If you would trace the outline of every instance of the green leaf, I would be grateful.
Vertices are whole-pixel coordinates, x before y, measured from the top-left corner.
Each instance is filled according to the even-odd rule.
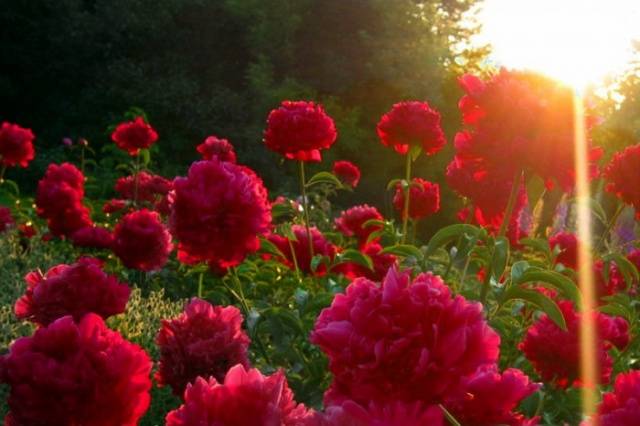
[[[383,254],[391,254],[403,257],[413,257],[417,259],[422,259],[423,255],[422,251],[416,247],[412,245],[405,245],[399,244],[384,248],[380,253]]]
[[[285,216],[292,216],[295,214],[295,210],[291,204],[292,203],[286,202],[288,203],[281,203],[273,204],[271,210],[272,218],[275,219]]]
[[[141,149],[138,155],[142,156],[141,157],[143,167],[147,167],[149,165],[150,161],[150,153],[149,149]]]
[[[589,203],[591,212],[597,217],[602,224],[606,226],[608,224],[607,217],[606,213],[602,206],[596,199],[590,198]],[[574,198],[568,201],[578,204],[576,203],[578,202],[577,198]]]
[[[411,161],[415,161],[419,156],[421,154],[422,150],[421,146],[417,145],[412,145],[408,153],[411,157]]]
[[[480,238],[483,234],[483,230],[476,226],[468,224],[454,224],[441,229],[431,238],[427,247],[427,253],[428,255],[434,252],[438,248],[443,246],[456,239],[463,234],[468,234]]]
[[[548,241],[544,239],[524,238],[519,241],[520,245],[521,244],[532,249],[532,250],[542,252],[548,260],[551,261],[552,255],[550,247]]]
[[[311,271],[315,273],[319,267],[319,266],[324,264],[327,268],[329,267],[330,263],[330,259],[326,256],[318,254],[316,254],[311,260],[310,265]]]
[[[529,303],[535,306],[543,312],[560,328],[565,331],[567,330],[565,320],[561,311],[556,303],[546,296],[534,290],[530,290],[515,286],[511,286],[504,294],[503,304],[504,303],[510,300],[521,300]]]
[[[335,186],[338,188],[342,188],[342,184],[340,180],[333,174],[325,171],[321,171],[316,174],[309,179],[306,184],[306,187],[310,187],[317,184],[330,184]]]
[[[640,281],[640,275],[635,265],[624,256],[618,253],[610,253],[603,257],[604,262],[609,262],[613,261],[622,274],[625,280],[627,286],[625,287],[628,289],[632,286],[634,282]],[[604,269],[608,271],[608,268],[604,268]]]
[[[513,263],[511,267],[511,278],[512,282],[518,282],[526,270],[530,267],[529,262],[525,261],[518,261],[514,263]]]
[[[509,256],[509,240],[505,237],[498,237],[495,241],[494,250],[492,258],[492,268],[491,266],[492,277],[497,281],[499,281],[505,270],[508,262]]]
[[[370,220],[365,221],[361,226],[362,229],[366,229],[368,227],[384,227],[385,223],[383,220],[374,219],[370,219]]]
[[[397,184],[404,182],[404,179],[397,178],[389,181],[386,188],[387,191],[396,188]]]
[[[365,267],[369,269],[369,270],[373,270],[373,263],[370,257],[359,251],[354,249],[346,249],[337,256],[335,265],[343,263],[352,262]]]
[[[18,197],[20,196],[20,193],[18,185],[14,181],[7,179],[3,179],[1,180],[0,181],[0,186],[7,186],[11,188],[14,193],[15,196]]]
[[[280,250],[277,246],[270,241],[264,238],[260,238],[260,250],[261,252],[270,254],[278,258],[284,259],[286,257]]]
[[[514,285],[519,285],[531,282],[539,283],[547,287],[551,286],[555,289],[560,291],[563,295],[571,300],[576,304],[580,304],[580,296],[579,289],[573,281],[564,275],[555,271],[547,270],[543,270],[532,267],[522,273],[519,279],[513,281]]]
[[[533,208],[535,208],[538,202],[544,193],[546,189],[544,180],[536,175],[532,175],[526,183],[527,199],[528,197],[529,205]]]

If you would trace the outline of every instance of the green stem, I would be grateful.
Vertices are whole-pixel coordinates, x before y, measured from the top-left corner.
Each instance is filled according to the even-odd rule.
[[[198,283],[197,296],[198,298],[202,299],[203,293],[203,288],[204,272],[200,272],[198,279]]]
[[[292,242],[288,237],[287,240],[289,246],[297,277],[300,282],[301,280],[301,274],[294,247]]]
[[[401,241],[403,245],[406,241],[408,221],[409,217],[410,196],[411,180],[411,167],[412,161],[411,154],[409,151],[406,155],[405,174],[405,180],[406,188],[404,189],[405,193],[404,203],[402,217],[403,221],[402,232],[402,237]]]
[[[621,203],[619,203],[617,208],[614,214],[609,221],[601,237],[595,250],[596,253],[600,251],[605,243],[611,231],[618,219],[620,215],[624,209],[625,205]]]
[[[505,211],[505,213],[499,230],[498,237],[502,237],[506,235],[506,232],[512,215],[516,200],[520,187],[522,173],[523,172],[519,170],[514,174],[511,191]]]
[[[314,255],[313,247],[313,243],[311,235],[310,225],[309,210],[306,190],[306,186],[305,171],[304,161],[299,160],[299,175],[303,206],[304,212],[304,219],[306,231],[308,242],[309,247],[310,259],[312,259]]]

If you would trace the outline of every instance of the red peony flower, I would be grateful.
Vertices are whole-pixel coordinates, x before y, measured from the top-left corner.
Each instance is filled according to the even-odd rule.
[[[531,383],[528,377],[520,370],[511,368],[506,370],[501,374],[497,371],[497,366],[493,364],[480,367],[476,372],[469,376],[462,378],[458,390],[445,401],[445,406],[461,424],[479,426],[507,425],[512,426],[536,426],[538,418],[528,419],[523,415],[514,411],[520,402],[540,388],[540,384]]]
[[[573,269],[576,270],[577,265],[578,249],[578,242],[575,234],[566,232],[560,232],[549,238],[549,243],[552,249],[559,246],[560,252],[556,258],[556,262]]]
[[[137,117],[135,120],[121,123],[117,126],[111,135],[111,138],[119,148],[128,152],[132,156],[138,155],[140,149],[146,149],[151,147],[158,139],[158,134],[150,125],[146,123],[142,117]]]
[[[166,426],[217,425],[262,425],[285,426],[309,426],[317,424],[313,410],[307,410],[303,404],[297,404],[281,370],[266,378],[258,369],[246,369],[241,365],[236,365],[229,370],[222,385],[212,378],[208,381],[200,377],[194,383],[187,386],[184,396],[184,404],[169,413],[166,418]]]
[[[416,426],[420,425],[431,426],[444,426],[448,424],[444,422],[443,412],[437,405],[426,406],[420,402],[406,403],[398,401],[387,403],[383,405],[372,403],[363,406],[351,400],[347,400],[338,405],[328,406],[321,422],[321,426]]]
[[[197,152],[201,154],[203,160],[211,160],[212,158],[216,158],[221,161],[236,163],[236,154],[232,144],[225,139],[218,138],[215,136],[209,136],[196,148]]]
[[[636,211],[636,217],[640,219],[640,188],[638,184],[640,181],[640,143],[626,148],[621,152],[616,153],[611,161],[605,168],[604,173],[606,179],[608,183],[606,187],[607,191],[613,193],[625,203],[633,206]]]
[[[439,113],[425,102],[413,101],[407,101],[394,104],[391,110],[383,115],[377,126],[377,133],[382,143],[386,146],[391,147],[400,154],[407,154],[410,146],[416,146],[422,148],[426,155],[431,155],[441,150],[446,142],[440,123],[441,119]]]
[[[304,101],[283,101],[280,107],[271,111],[267,120],[267,127],[264,133],[264,144],[271,150],[279,153],[286,158],[310,162],[319,162],[321,158],[320,150],[327,149],[335,142],[337,135],[334,122],[325,112],[321,105]]]
[[[381,252],[383,248],[379,243],[368,243],[361,251],[372,259],[373,267],[373,271],[359,264],[352,262],[341,263],[332,268],[332,272],[344,274],[348,278],[352,280],[359,277],[364,277],[374,281],[381,281],[385,276],[390,268],[396,264],[396,256]]]
[[[640,286],[640,282],[634,280],[630,283],[628,283],[618,265],[613,261],[609,263],[608,273],[605,278],[605,263],[600,258],[594,265],[594,272],[597,296],[600,300],[603,297],[610,296],[620,292],[626,292],[632,296],[637,294]],[[640,271],[640,249],[636,249],[627,255],[627,259]]]
[[[160,349],[159,369],[156,373],[156,379],[160,386],[170,385],[175,395],[182,396],[188,383],[193,383],[197,377],[213,377],[221,383],[230,367],[239,364],[246,368],[250,367],[247,353],[250,340],[242,328],[243,317],[238,309],[233,306],[224,307],[214,306],[203,300],[194,298],[185,308],[184,313],[174,319],[162,321],[162,326],[155,341]]]
[[[378,220],[382,221],[383,217],[376,208],[365,204],[363,205],[355,206],[346,210],[341,213],[340,217],[336,218],[335,223],[336,229],[346,236],[357,238],[359,245],[363,248],[368,242],[369,236],[374,232],[382,229],[382,225],[371,224],[366,226],[362,226],[369,220]],[[380,239],[376,238],[370,242],[375,242]]]
[[[69,425],[106,426],[114,425],[135,426],[149,406],[150,374],[152,363],[146,353],[138,346],[126,341],[116,332],[108,329],[100,316],[89,313],[77,325],[71,316],[60,318],[46,327],[36,330],[33,336],[20,338],[11,345],[9,353],[1,358],[4,366],[0,380],[10,386],[8,401],[9,413],[4,423],[9,426],[34,425],[65,426]]]
[[[271,212],[266,190],[260,178],[250,169],[231,163],[213,159],[209,161],[200,161],[192,164],[187,177],[179,177],[174,180],[174,191],[172,195],[172,209],[170,221],[172,232],[179,242],[179,257],[191,263],[205,261],[214,261],[225,267],[233,266],[243,261],[246,256],[259,248],[259,236],[265,234],[269,229],[271,218]]]
[[[37,212],[39,216],[47,219],[48,227],[51,233],[57,236],[69,236],[81,228],[92,226],[88,208],[82,204],[84,193],[84,175],[73,165],[66,162],[60,165],[54,164],[49,165],[44,177],[39,181],[36,198]]]
[[[619,374],[616,378],[613,391],[604,394],[603,399],[598,408],[598,412],[596,417],[597,423],[595,421],[592,425],[607,426],[635,426],[640,424],[640,371],[635,370]]]
[[[449,289],[440,278],[429,273],[418,275],[412,283],[409,273],[401,273],[391,268],[381,285],[362,278],[354,280],[347,288],[346,293],[336,295],[331,306],[320,313],[310,339],[328,355],[330,371],[335,375],[331,390],[325,397],[325,402],[329,404],[342,398],[351,399],[361,404],[383,401],[420,401],[426,404],[436,403],[451,392],[461,377],[471,374],[484,364],[497,362],[500,338],[487,324],[483,317],[481,304],[466,301],[462,296],[452,297]]]
[[[567,327],[567,332],[561,329],[545,314],[527,330],[524,340],[519,344],[519,348],[545,382],[551,382],[561,388],[579,385],[579,368],[580,362],[579,331],[580,313],[576,312],[571,301],[560,301],[558,304],[563,314]],[[596,312],[596,321],[598,333],[598,353],[593,355],[597,357],[601,376],[599,381],[605,384],[609,382],[612,369],[612,359],[608,352],[613,346],[622,349],[627,346],[629,339],[629,325],[625,320],[619,317],[612,317]]]
[[[112,214],[118,212],[122,210],[127,206],[127,202],[126,200],[118,199],[112,199],[104,203],[102,210],[104,214]]]
[[[438,184],[430,182],[420,178],[413,178],[410,187],[409,212],[409,218],[416,220],[425,218],[439,211],[440,207],[440,188]],[[402,215],[404,208],[405,196],[404,191],[400,185],[398,185],[393,200],[394,208]]]
[[[128,214],[121,218],[114,231],[113,251],[120,259],[127,268],[149,271],[160,269],[164,266],[172,249],[171,236],[167,228],[163,225],[157,212],[142,209]]]
[[[71,265],[61,264],[49,269],[45,275],[38,271],[30,272],[25,278],[27,285],[26,293],[16,301],[15,308],[15,315],[20,319],[26,319],[38,324],[45,326],[64,316],[71,315],[77,322],[86,314],[91,312],[99,315],[105,319],[111,316],[124,312],[130,295],[130,288],[124,283],[119,282],[115,276],[105,273],[99,260],[86,257]]]
[[[11,211],[8,207],[0,206],[0,233],[4,232],[11,228],[15,222],[12,216]]]
[[[110,249],[113,244],[113,235],[108,229],[96,226],[90,226],[88,227],[82,228],[72,234],[71,239],[74,246],[78,247],[82,247],[102,249]]]
[[[353,188],[357,187],[361,177],[361,173],[358,167],[354,164],[348,161],[336,161],[333,166],[333,174],[337,176],[340,181],[345,185],[347,185]]]
[[[284,254],[285,258],[277,259],[293,270],[297,262],[298,269],[305,273],[311,273],[311,261],[312,257],[309,251],[309,246],[306,228],[301,225],[293,225],[291,229],[296,238],[296,241],[291,241],[287,238],[276,234],[270,234],[267,239],[271,242]],[[326,256],[330,259],[334,258],[336,254],[336,247],[324,237],[324,236],[316,227],[311,227],[310,230],[313,248],[313,254]],[[326,266],[321,263],[315,271],[315,275],[323,275],[326,271]]]
[[[168,194],[173,188],[173,182],[157,175],[143,171],[138,173],[137,193],[136,190],[136,179],[135,175],[119,178],[116,183],[115,189],[122,198],[150,204],[152,208],[162,214],[169,214],[169,209]],[[119,205],[111,206],[117,208]]]
[[[33,145],[33,141],[35,137],[33,133],[30,129],[23,128],[18,125],[5,122],[3,122],[0,128],[0,165],[7,167],[12,167],[18,165],[24,168],[27,167],[29,162],[34,159],[35,153]]]
[[[37,231],[35,227],[29,223],[24,223],[26,224],[22,224],[18,225],[18,230],[21,236],[29,239],[36,235]]]

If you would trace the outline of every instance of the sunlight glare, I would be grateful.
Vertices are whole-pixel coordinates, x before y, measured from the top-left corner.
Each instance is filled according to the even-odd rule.
[[[608,75],[623,71],[633,56],[632,40],[640,38],[640,0],[486,0],[478,17],[483,27],[477,41],[491,44],[493,51],[491,57],[498,66],[538,71],[578,88],[600,81]]]

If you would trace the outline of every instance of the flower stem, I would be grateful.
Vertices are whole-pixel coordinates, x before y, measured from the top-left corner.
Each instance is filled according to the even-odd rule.
[[[404,189],[405,193],[403,210],[402,215],[403,222],[402,231],[402,237],[401,241],[403,245],[406,241],[407,235],[407,231],[409,215],[410,198],[411,176],[411,171],[412,159],[411,154],[409,151],[406,155],[405,178],[406,188]]]
[[[139,182],[140,160],[140,155],[139,152],[136,156],[135,166],[134,173],[134,198],[133,200],[134,206],[138,207],[137,206],[139,187]]]
[[[198,280],[198,284],[197,297],[201,299],[202,299],[203,293],[203,288],[204,272],[200,272],[199,275]]]
[[[616,223],[625,206],[623,203],[619,203],[617,208],[614,214],[608,222],[607,226],[602,235],[595,250],[596,253],[601,250],[609,235],[612,229]]]
[[[520,187],[522,172],[519,170],[514,174],[511,191],[505,211],[503,219],[499,230],[498,237],[502,237],[506,235],[507,230],[515,204],[515,203]]]
[[[304,213],[304,219],[307,237],[309,247],[310,259],[312,259],[314,255],[313,248],[313,243],[311,235],[310,226],[309,210],[307,196],[306,191],[306,187],[305,170],[304,161],[299,160],[299,175],[301,191]]]

